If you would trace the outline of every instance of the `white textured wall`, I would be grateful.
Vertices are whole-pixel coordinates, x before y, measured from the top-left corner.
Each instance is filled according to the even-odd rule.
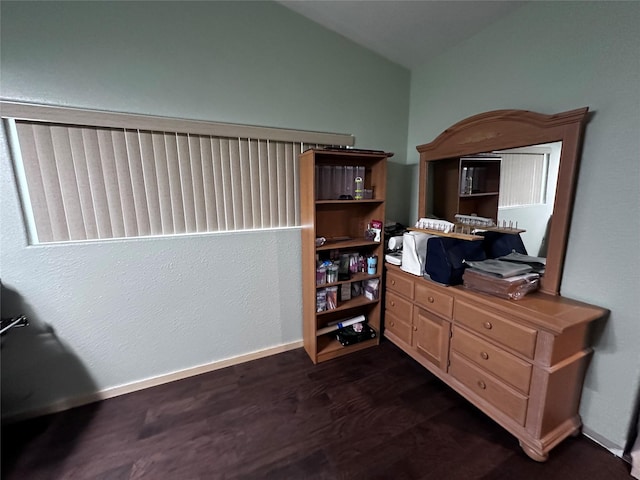
[[[0,94],[4,99],[175,117],[355,134],[357,147],[394,150],[398,163],[389,169],[401,177],[399,186],[390,178],[390,192],[402,188],[408,118],[409,72],[271,2],[1,2]],[[11,292],[3,296],[3,312],[23,308],[30,314],[33,325],[3,338],[2,359],[3,415],[38,408],[65,398],[110,388],[301,340],[300,229],[27,247],[5,137],[0,140],[1,202],[0,277],[4,285],[23,297],[24,307]],[[407,198],[397,197],[390,210],[403,215]]]
[[[587,126],[562,285],[562,294],[610,309],[612,313],[607,322],[597,325],[593,333],[594,354],[587,373],[580,410],[586,431],[615,448],[624,447],[637,394],[640,374],[640,326],[638,311],[640,248],[640,161],[640,61],[640,2],[530,2],[522,8],[436,60],[412,73],[410,123],[408,145],[409,162],[416,163],[418,158],[415,146],[430,141],[449,126],[469,116],[489,110],[515,108],[552,114],[588,105],[593,113]]]

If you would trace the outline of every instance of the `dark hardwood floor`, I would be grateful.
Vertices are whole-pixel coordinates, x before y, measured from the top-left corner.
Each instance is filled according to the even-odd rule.
[[[2,477],[6,479],[350,479],[444,479],[520,480],[629,479],[629,465],[583,436],[568,439],[553,450],[547,463],[535,463],[520,450],[517,440],[391,344],[385,341],[378,347],[314,366],[302,349],[291,351],[41,418],[2,427]]]

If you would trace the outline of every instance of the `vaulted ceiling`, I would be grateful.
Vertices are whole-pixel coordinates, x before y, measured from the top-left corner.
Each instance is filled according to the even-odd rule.
[[[382,0],[280,0],[280,4],[334,31],[396,63],[412,69],[424,64],[434,57],[444,52],[448,49],[470,38],[502,17],[524,6],[528,2],[520,1],[477,1]]]

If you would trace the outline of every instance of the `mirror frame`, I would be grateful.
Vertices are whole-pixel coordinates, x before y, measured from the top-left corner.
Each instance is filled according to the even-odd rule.
[[[444,131],[434,141],[416,147],[420,155],[419,204],[419,217],[425,217],[427,210],[428,168],[430,162],[492,151],[562,141],[558,179],[551,222],[548,235],[548,248],[546,269],[540,283],[540,291],[553,295],[560,295],[560,287],[575,193],[583,134],[589,108],[585,107],[575,110],[549,115],[523,110],[496,110],[472,116],[457,123]]]

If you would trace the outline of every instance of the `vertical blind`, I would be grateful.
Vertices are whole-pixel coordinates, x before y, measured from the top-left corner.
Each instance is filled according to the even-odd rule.
[[[23,167],[27,199],[36,232],[37,243],[238,230],[271,228],[299,225],[299,199],[298,155],[305,149],[324,145],[304,142],[305,132],[300,132],[298,141],[294,131],[287,131],[286,140],[272,139],[279,130],[265,128],[263,138],[218,136],[213,134],[108,126],[67,124],[20,118],[9,120],[15,137],[14,158]],[[350,143],[352,136],[342,135],[342,145]],[[335,145],[335,135],[327,133],[327,139]],[[251,127],[251,133],[260,133],[260,127]]]
[[[548,164],[548,155],[533,153],[500,153],[502,159],[501,163],[499,207],[534,205],[545,203],[545,191],[547,182]]]

